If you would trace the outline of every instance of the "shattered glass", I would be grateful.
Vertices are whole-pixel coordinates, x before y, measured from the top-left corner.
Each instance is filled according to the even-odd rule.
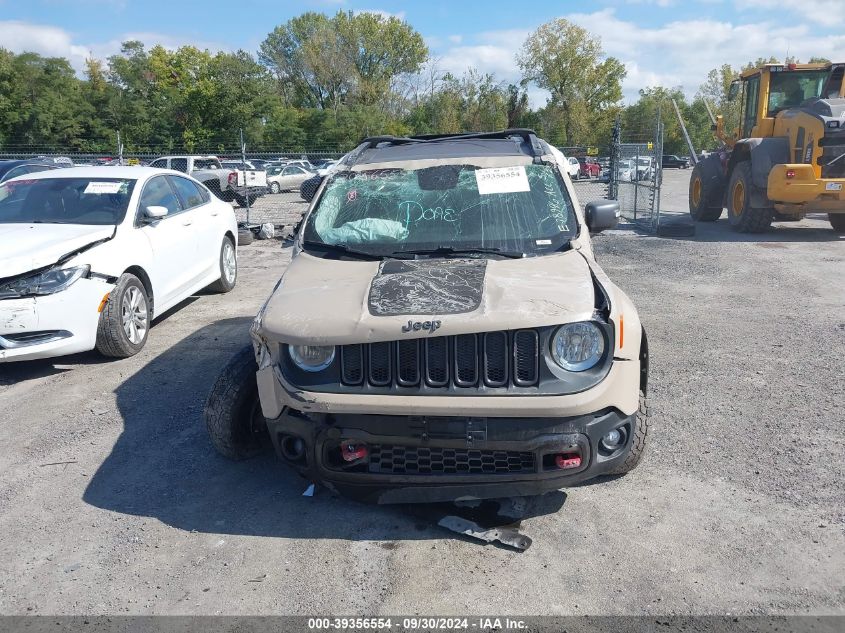
[[[485,248],[532,253],[556,250],[576,234],[577,228],[571,201],[556,169],[547,163],[481,170],[474,165],[447,165],[419,170],[389,169],[338,173],[333,176],[317,206],[307,220],[304,236],[306,240],[334,244],[367,245],[367,251],[376,254],[443,247],[462,248]]]

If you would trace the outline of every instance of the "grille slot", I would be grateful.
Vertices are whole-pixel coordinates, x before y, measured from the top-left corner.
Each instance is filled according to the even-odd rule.
[[[449,378],[448,363],[448,341],[446,337],[437,337],[425,340],[425,360],[426,382],[429,385],[435,387],[444,387],[448,384]]]
[[[508,373],[508,357],[507,348],[508,337],[506,332],[492,332],[484,334],[484,380],[487,385],[493,387],[499,387],[503,386],[507,383]]]
[[[362,384],[364,375],[363,366],[363,345],[357,344],[355,345],[346,345],[341,348],[341,359],[342,381],[346,384],[355,385]]]
[[[534,330],[521,330],[514,333],[513,344],[514,372],[514,383],[520,386],[529,386],[535,384],[538,378],[538,333]]]
[[[460,387],[476,386],[478,379],[478,345],[476,335],[473,334],[457,335],[454,340],[455,376],[455,384]]]
[[[397,342],[397,381],[400,386],[415,386],[419,383],[420,375],[419,342],[418,338],[411,340],[402,340]]]
[[[391,342],[378,342],[369,345],[369,382],[375,386],[388,386],[391,382]]]
[[[449,389],[536,387],[540,382],[539,360],[540,352],[540,334],[535,328],[510,332],[506,331],[406,339],[396,341],[345,345],[340,348],[340,379],[343,385],[357,386]]]
[[[370,445],[369,473],[405,475],[456,475],[532,473],[536,472],[535,455],[530,452],[495,450],[483,450],[460,448],[421,447],[389,445]]]

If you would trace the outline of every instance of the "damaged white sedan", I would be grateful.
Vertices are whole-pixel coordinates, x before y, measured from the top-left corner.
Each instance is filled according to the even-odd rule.
[[[53,357],[96,349],[108,357],[129,357],[145,346],[152,319],[206,286],[225,293],[234,288],[237,278],[237,225],[231,205],[215,198],[202,184],[182,174],[166,170],[135,167],[85,167],[31,174],[0,184],[0,322],[0,362]]]

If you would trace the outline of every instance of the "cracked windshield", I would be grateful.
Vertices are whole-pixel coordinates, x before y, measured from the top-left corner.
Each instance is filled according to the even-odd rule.
[[[339,173],[331,180],[305,228],[305,241],[334,245],[354,245],[356,250],[376,254],[383,254],[442,249],[486,249],[533,254],[557,250],[576,234],[577,229],[570,199],[553,168],[548,163],[482,169],[471,165],[447,165],[416,170],[394,169]]]

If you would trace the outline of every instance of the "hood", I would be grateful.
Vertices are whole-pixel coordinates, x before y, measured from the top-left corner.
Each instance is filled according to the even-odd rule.
[[[114,226],[101,226],[62,224],[0,224],[0,244],[4,244],[0,252],[0,279],[28,272],[49,266],[57,261],[63,256],[84,247],[93,242],[110,237],[114,231]]]
[[[303,252],[294,257],[279,286],[268,301],[260,319],[260,331],[269,339],[288,343],[345,344],[425,337],[437,330],[437,336],[536,327],[590,319],[594,311],[594,288],[589,266],[582,255],[573,250],[558,254],[520,259],[446,259],[359,261],[322,259]],[[434,320],[440,323],[432,329]]]

